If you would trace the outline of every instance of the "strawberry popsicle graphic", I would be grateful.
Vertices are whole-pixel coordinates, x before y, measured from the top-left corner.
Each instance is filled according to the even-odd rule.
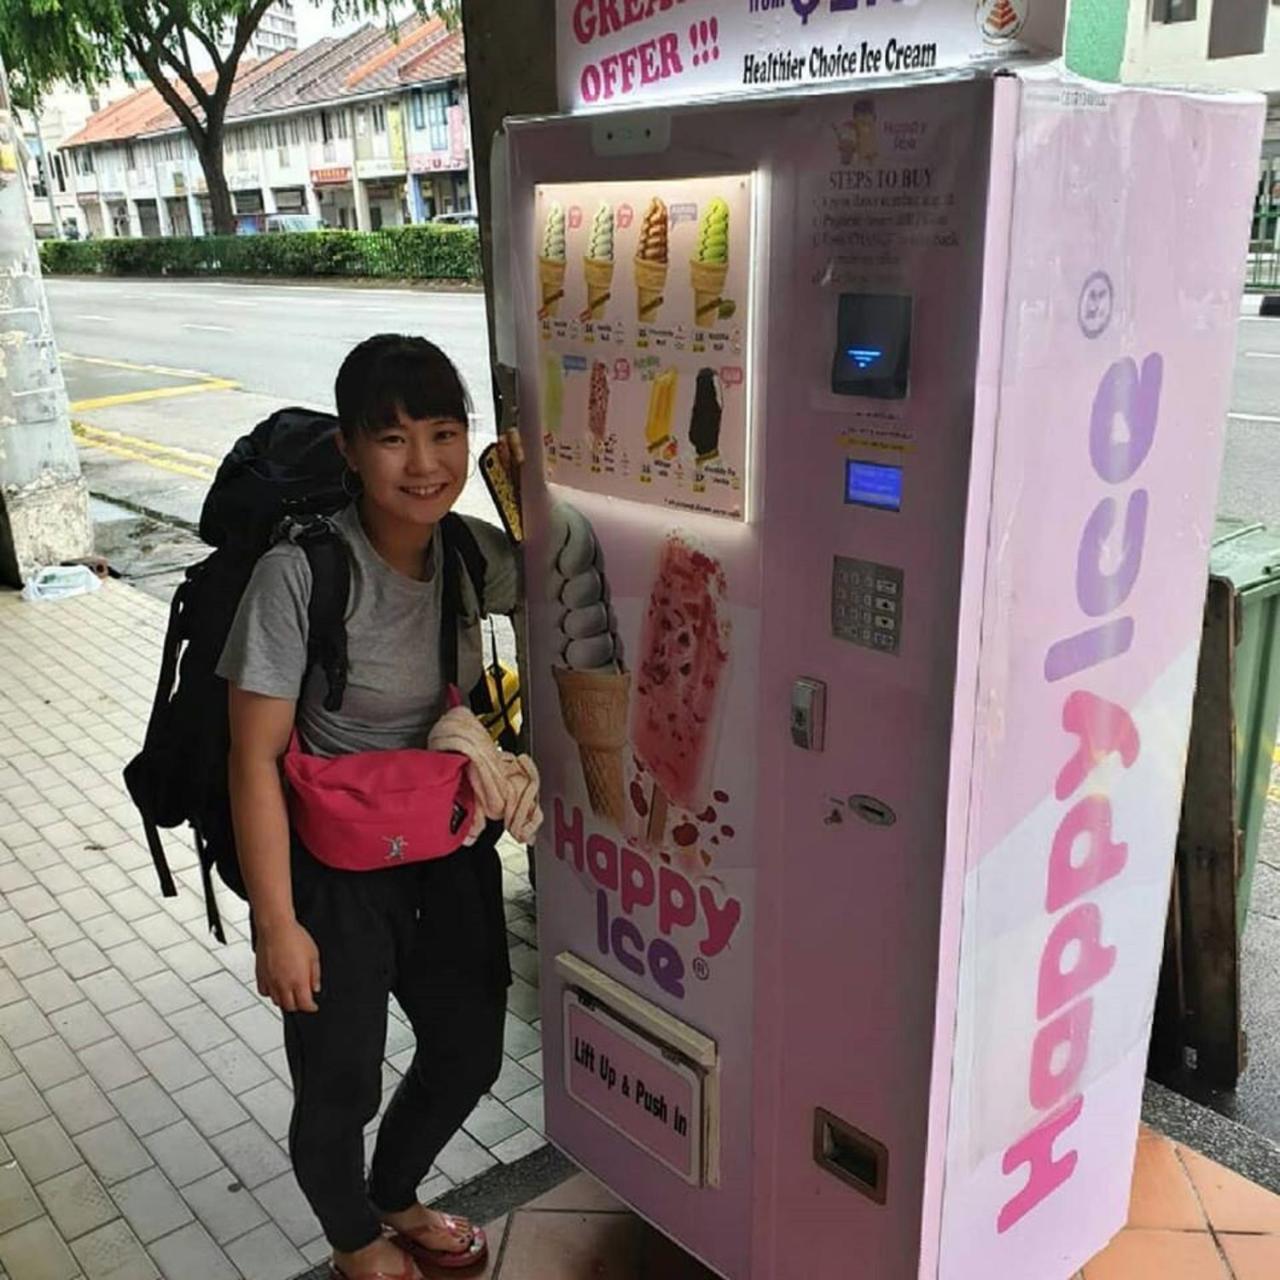
[[[730,623],[727,615],[725,574],[718,561],[676,532],[665,541],[643,623],[632,719],[632,744],[636,757],[656,781],[647,836],[656,845],[664,839],[669,803],[694,813],[706,808],[729,651]]]

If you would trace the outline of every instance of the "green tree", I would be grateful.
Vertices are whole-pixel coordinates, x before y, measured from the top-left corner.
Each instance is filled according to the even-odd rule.
[[[158,91],[188,133],[204,170],[216,232],[225,234],[234,231],[233,208],[223,169],[224,117],[245,50],[273,0],[0,0],[0,48],[9,70],[14,97],[19,103],[34,104],[51,84],[62,79],[91,90],[119,71],[132,80],[140,71]],[[404,0],[327,0],[335,22],[364,16],[381,17],[394,26],[394,9],[404,9]],[[456,22],[460,0],[411,0],[414,8]],[[203,78],[197,67],[210,65]]]

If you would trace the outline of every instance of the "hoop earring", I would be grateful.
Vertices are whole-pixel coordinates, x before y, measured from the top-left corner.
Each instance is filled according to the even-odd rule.
[[[342,490],[347,496],[353,499],[360,497],[362,493],[362,486],[360,482],[359,475],[353,468],[348,467],[343,470],[341,481]]]

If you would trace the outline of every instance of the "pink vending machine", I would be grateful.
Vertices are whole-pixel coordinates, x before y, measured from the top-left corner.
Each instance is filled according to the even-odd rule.
[[[1067,1279],[1124,1224],[1172,861],[1262,108],[1253,98],[1105,88],[1042,66],[781,97],[513,122],[507,132],[511,304],[529,463],[525,486],[532,727],[548,819],[536,850],[547,1129],[552,1141],[691,1253],[731,1280]]]

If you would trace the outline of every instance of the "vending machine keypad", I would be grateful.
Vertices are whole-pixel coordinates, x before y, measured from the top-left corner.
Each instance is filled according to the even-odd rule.
[[[833,634],[838,638],[889,654],[898,653],[902,630],[902,615],[905,574],[900,568],[836,555],[834,559],[831,607]]]

